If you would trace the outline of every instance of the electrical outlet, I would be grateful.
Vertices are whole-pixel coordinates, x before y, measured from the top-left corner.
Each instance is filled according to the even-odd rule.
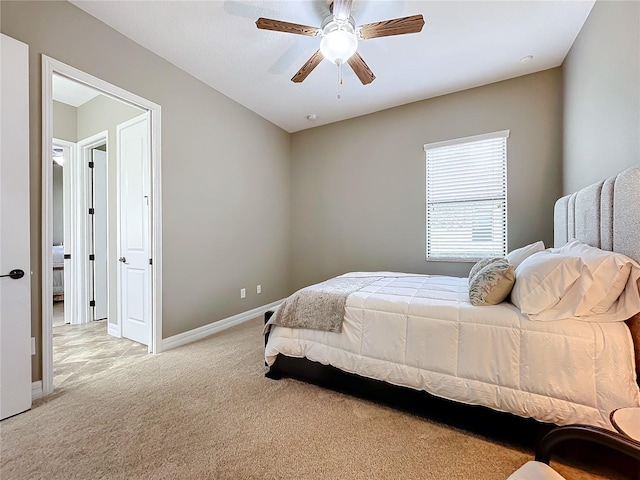
[[[261,285],[257,285],[256,292],[257,290],[257,294],[260,294],[262,290]]]
[[[244,288],[243,287],[240,291],[240,298],[243,299],[246,297],[246,289]]]

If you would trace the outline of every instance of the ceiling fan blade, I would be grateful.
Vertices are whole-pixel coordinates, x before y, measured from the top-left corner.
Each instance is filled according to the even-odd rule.
[[[310,36],[316,36],[320,34],[321,30],[317,28],[294,23],[260,17],[256,22],[256,26],[260,29],[270,30],[295,34]]]
[[[347,61],[347,62],[353,70],[364,86],[374,81],[375,80],[375,76],[369,67],[365,62],[358,52],[355,52]]]
[[[421,31],[424,24],[423,16],[421,14],[411,16],[366,24],[357,28],[362,39],[367,39],[412,33],[417,33]]]
[[[352,0],[334,0],[333,2],[332,11],[334,18],[338,20],[343,20],[345,21],[349,19],[351,12]]]
[[[295,83],[300,83],[306,79],[306,78],[316,66],[325,58],[319,49],[316,53],[314,53],[311,57],[300,69],[292,78],[291,81]]]

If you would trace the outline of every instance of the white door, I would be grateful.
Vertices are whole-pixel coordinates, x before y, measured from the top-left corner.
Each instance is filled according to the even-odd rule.
[[[119,323],[122,327],[122,336],[149,346],[151,337],[151,316],[150,236],[149,199],[150,191],[150,125],[148,112],[135,118],[117,126],[117,141],[118,195],[118,236],[119,278],[118,287]]]
[[[3,34],[1,38],[0,73],[0,121],[2,125],[0,139],[0,259],[0,298],[0,420],[29,409],[31,405],[31,349],[30,345],[31,317],[30,278],[30,229],[29,192],[29,147],[28,46]],[[15,270],[23,270],[24,276],[15,279],[6,275]]]
[[[107,152],[93,148],[92,155],[94,164],[93,173],[93,206],[95,210],[93,217],[93,251],[95,256],[93,274],[94,296],[95,306],[93,320],[107,319],[108,294],[107,263],[107,225],[108,221],[107,198],[107,172],[106,168],[107,160]]]

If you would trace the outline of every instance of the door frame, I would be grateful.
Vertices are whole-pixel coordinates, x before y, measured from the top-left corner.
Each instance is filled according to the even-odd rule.
[[[52,253],[51,248],[53,235],[52,214],[52,151],[51,147],[53,139],[53,73],[58,74],[87,85],[111,97],[149,111],[151,119],[150,135],[151,177],[151,253],[153,260],[151,275],[151,327],[152,333],[148,347],[149,353],[160,353],[162,343],[162,218],[161,169],[161,106],[146,99],[50,57],[42,54],[42,145],[47,147],[42,149],[42,273],[42,369],[43,395],[53,393],[53,327],[52,276],[44,273],[52,270]]]

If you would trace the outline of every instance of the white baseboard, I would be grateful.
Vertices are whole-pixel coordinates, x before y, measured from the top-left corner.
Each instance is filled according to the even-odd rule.
[[[108,335],[116,337],[121,338],[121,335],[119,327],[117,324],[109,323],[108,324]]]
[[[280,304],[284,300],[280,300],[227,318],[192,330],[163,339],[159,351],[160,352],[168,350],[197,341],[213,334],[234,326],[255,318],[274,308]]]
[[[32,382],[32,401],[34,401],[43,397],[43,390],[42,381],[40,380],[38,381]]]

